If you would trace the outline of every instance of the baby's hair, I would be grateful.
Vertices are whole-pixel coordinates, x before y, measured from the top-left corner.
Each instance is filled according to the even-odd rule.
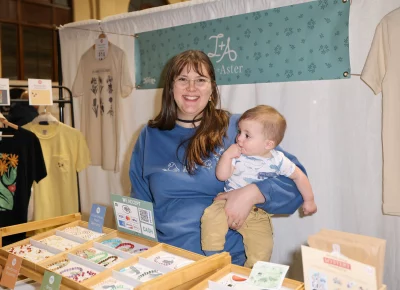
[[[286,121],[284,117],[274,108],[270,106],[266,105],[260,105],[255,107],[244,112],[238,121],[239,124],[243,120],[254,120],[260,122],[264,127],[264,133],[268,139],[274,141],[276,146],[278,146],[282,140],[284,136],[286,128]]]

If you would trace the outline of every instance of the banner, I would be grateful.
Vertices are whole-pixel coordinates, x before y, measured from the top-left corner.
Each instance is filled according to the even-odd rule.
[[[139,89],[148,89],[159,88],[163,86],[162,72],[167,62],[175,55],[189,49],[202,50],[211,58],[216,71],[216,79],[218,85],[318,80],[350,78],[349,45],[349,37],[348,33],[350,1],[334,0],[319,0],[306,3],[250,13],[141,33],[136,35],[135,46],[136,84]]]

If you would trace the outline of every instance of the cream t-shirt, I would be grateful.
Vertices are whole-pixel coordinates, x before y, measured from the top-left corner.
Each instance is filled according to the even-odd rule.
[[[40,220],[69,214],[79,212],[77,177],[76,173],[86,168],[90,163],[90,157],[88,148],[84,137],[81,132],[73,128],[62,123],[43,125],[29,123],[22,127],[31,131],[38,137],[41,145],[46,167],[48,173],[46,178],[42,179],[39,183],[33,185],[35,195],[34,200],[34,220]]]
[[[103,169],[118,172],[119,170],[119,153],[120,123],[119,108],[120,97],[125,98],[131,93],[133,86],[130,75],[128,62],[124,51],[113,44],[109,43],[109,49],[106,58],[102,60],[96,60],[95,55],[95,50],[91,48],[85,52],[81,58],[78,69],[72,89],[73,96],[81,98],[81,130],[86,138],[91,155],[92,165],[100,165]]]
[[[382,92],[382,131],[383,153],[383,213],[393,215],[400,215],[400,119],[400,7],[385,16],[381,21],[377,27],[371,48],[368,57],[361,75],[361,79],[373,90],[375,94]]]

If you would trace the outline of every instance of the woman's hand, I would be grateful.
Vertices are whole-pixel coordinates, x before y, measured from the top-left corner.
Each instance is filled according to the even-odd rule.
[[[236,230],[240,229],[247,218],[253,206],[256,204],[265,202],[265,198],[261,193],[256,185],[251,184],[242,188],[219,194],[214,200],[226,200],[225,211],[226,212],[228,225],[231,229]]]

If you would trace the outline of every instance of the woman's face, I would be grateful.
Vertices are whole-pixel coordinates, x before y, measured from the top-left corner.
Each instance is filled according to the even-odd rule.
[[[174,99],[178,107],[177,116],[179,119],[192,120],[197,116],[201,116],[200,112],[206,107],[212,93],[212,84],[208,73],[204,65],[202,65],[202,71],[204,76],[199,75],[194,69],[188,66],[185,66],[180,74],[175,78],[173,87]]]

